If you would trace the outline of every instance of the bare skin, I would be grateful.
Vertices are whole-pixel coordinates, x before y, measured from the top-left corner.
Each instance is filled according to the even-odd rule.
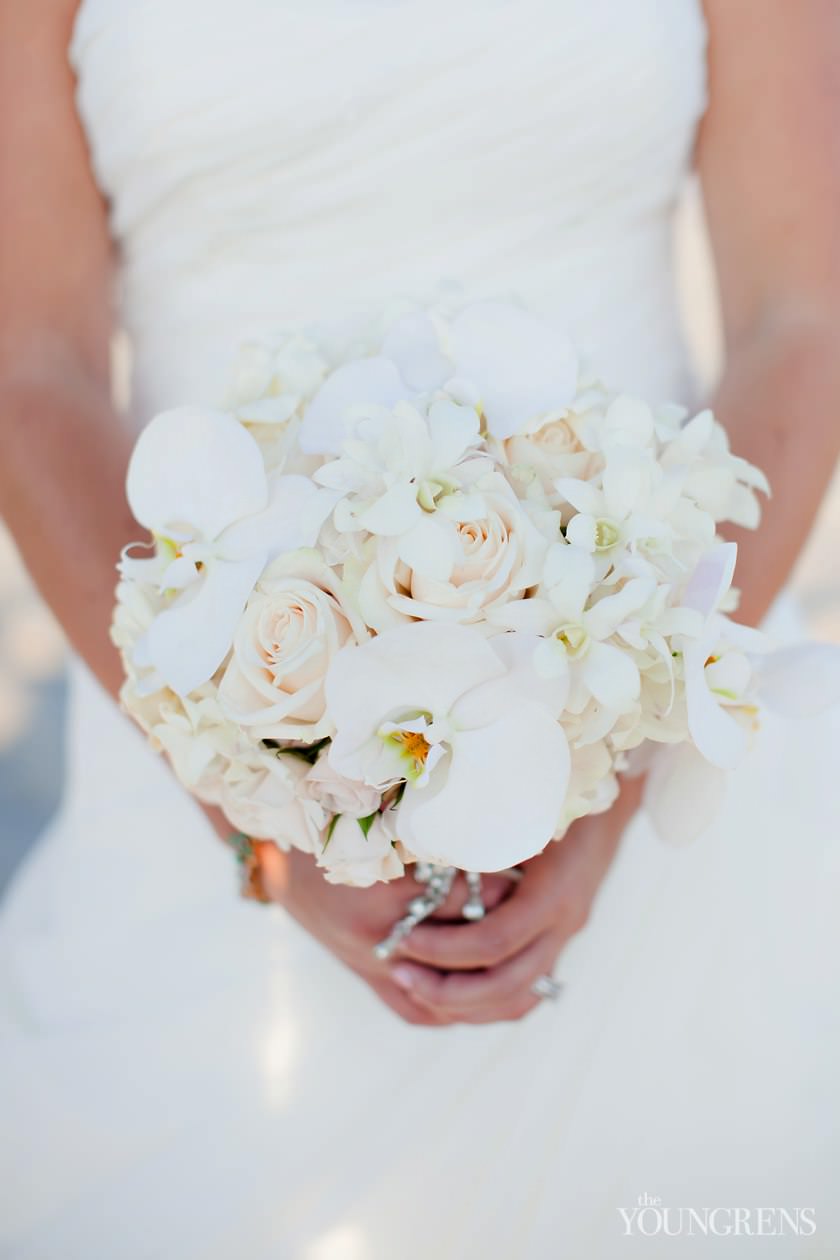
[[[807,533],[840,448],[840,243],[836,228],[840,202],[840,14],[834,0],[708,0],[710,105],[698,139],[697,156],[720,278],[728,364],[714,405],[737,451],[767,470],[775,493],[759,534],[739,534],[743,620],[758,621],[784,583]],[[130,442],[112,413],[107,348],[112,326],[113,249],[104,206],[91,174],[65,53],[77,0],[0,0],[0,505],[32,575],[78,651],[107,690],[116,695],[122,672],[108,637],[117,549],[137,534],[122,493]],[[259,844],[264,876],[274,898],[368,983],[396,1014],[411,1023],[432,1025],[520,1018],[536,1005],[529,982],[551,967],[569,937],[581,929],[637,801],[638,785],[628,785],[611,813],[576,823],[562,843],[527,864],[522,883],[487,882],[493,913],[479,924],[429,924],[416,929],[391,965],[376,963],[369,948],[402,912],[416,886],[409,878],[363,891],[329,886],[308,857]],[[455,891],[444,914],[455,917],[463,890]],[[226,833],[224,821],[209,810],[214,827]]]

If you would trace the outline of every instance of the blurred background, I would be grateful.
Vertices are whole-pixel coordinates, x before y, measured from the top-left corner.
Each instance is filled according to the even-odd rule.
[[[0,522],[0,897],[13,872],[58,805],[62,786],[64,693],[63,676],[64,645],[61,632],[28,581],[12,541]],[[701,381],[711,390],[720,366],[721,350],[714,282],[697,189],[689,186],[677,219],[679,279],[686,332]],[[836,477],[795,575],[794,586],[815,637],[840,641],[840,564],[837,559],[840,538],[840,477]]]

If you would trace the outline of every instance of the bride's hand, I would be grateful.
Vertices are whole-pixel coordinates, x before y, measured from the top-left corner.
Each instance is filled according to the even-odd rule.
[[[522,1018],[542,1001],[530,989],[537,977],[551,973],[562,947],[585,925],[597,890],[614,857],[623,830],[638,805],[642,785],[631,780],[610,812],[578,820],[559,843],[550,844],[544,853],[521,865],[525,875],[508,898],[477,924],[420,924],[404,941],[391,965],[392,980],[405,989],[413,1004],[444,1022],[485,1023]]]
[[[405,914],[409,902],[423,891],[410,874],[366,889],[330,884],[311,856],[294,849],[284,854],[271,842],[253,841],[260,860],[261,883],[272,900],[282,905],[305,929],[362,978],[397,1015],[412,1024],[438,1026],[455,1022],[458,1017],[417,1004],[396,983],[389,964],[378,960],[372,951],[376,943],[387,937],[395,922]],[[467,894],[463,876],[457,878],[447,900],[432,917],[440,921],[459,919]],[[503,876],[487,876],[483,882],[483,899],[488,909],[499,905],[514,885]],[[219,829],[223,835],[231,829],[222,820]],[[420,965],[416,970],[421,973],[428,970]],[[436,974],[429,970],[429,980]]]
[[[504,876],[483,876],[482,897],[489,913],[478,923],[466,923],[460,916],[467,892],[463,876],[458,877],[447,900],[429,921],[416,926],[388,963],[376,960],[373,945],[385,938],[421,888],[411,875],[366,889],[329,884],[312,857],[297,850],[283,853],[272,842],[254,841],[265,891],[345,964],[358,974],[398,1016],[410,1023],[431,1026],[516,1020],[531,1011],[540,1001],[530,990],[537,976],[550,972],[565,942],[584,926],[598,888],[610,865],[626,823],[638,804],[640,786],[630,781],[610,812],[578,821],[561,842],[549,845],[545,853],[523,864],[523,879],[516,885]],[[205,810],[222,836],[231,829],[216,810]]]

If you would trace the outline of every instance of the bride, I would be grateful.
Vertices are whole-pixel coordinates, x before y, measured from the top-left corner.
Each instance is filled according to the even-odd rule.
[[[582,820],[513,884],[488,878],[484,920],[463,922],[464,886],[388,960],[372,952],[418,888],[412,878],[362,891],[328,885],[307,856],[258,842],[259,877],[274,906],[237,898],[224,821],[191,802],[113,703],[121,672],[107,636],[118,547],[137,533],[122,496],[131,433],[156,411],[186,400],[220,400],[237,345],[254,331],[430,291],[449,278],[473,296],[514,292],[592,350],[611,385],[653,397],[693,401],[673,291],[672,212],[690,164],[701,176],[720,281],[728,359],[714,404],[737,451],[766,470],[775,491],[760,533],[740,536],[741,619],[796,634],[796,614],[780,593],[837,457],[840,392],[840,92],[840,20],[830,2],[699,0],[200,0],[4,0],[0,7],[0,398],[2,508],[30,569],[74,645],[64,807],[19,874],[0,914],[0,1104],[4,1137],[0,1254],[17,1259],[390,1260],[424,1256],[594,1260],[675,1253],[672,1236],[691,1233],[687,1254],[713,1255],[761,1232],[768,1256],[834,1256],[840,1247],[837,968],[838,715],[789,726],[769,720],[717,823],[687,851],[656,843],[628,785],[609,814]],[[133,372],[127,409],[112,406],[108,345],[117,328],[130,338]]]

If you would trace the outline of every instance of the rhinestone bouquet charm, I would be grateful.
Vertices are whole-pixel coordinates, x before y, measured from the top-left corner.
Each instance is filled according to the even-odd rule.
[[[458,868],[438,866],[422,861],[415,865],[413,872],[415,878],[426,890],[412,899],[404,916],[396,922],[389,935],[374,947],[374,954],[381,961],[387,960],[417,924],[429,917],[445,903],[458,873]],[[460,914],[465,920],[474,922],[482,919],[486,912],[481,892],[481,874],[474,872],[465,872],[468,894]]]

